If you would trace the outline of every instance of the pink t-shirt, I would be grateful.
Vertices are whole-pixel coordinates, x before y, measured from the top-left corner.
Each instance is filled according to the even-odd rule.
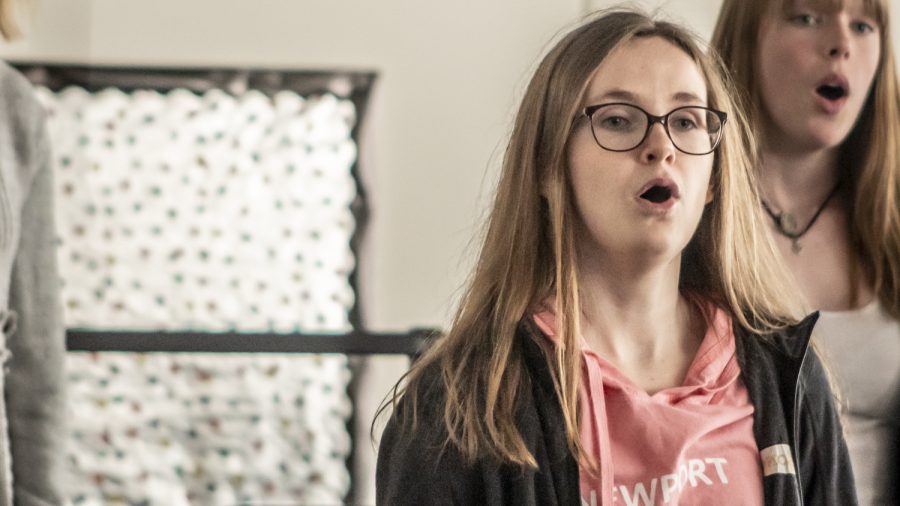
[[[708,330],[681,386],[664,389],[651,395],[638,387],[612,364],[596,354],[582,341],[582,379],[579,388],[579,401],[583,408],[580,422],[581,442],[600,465],[600,477],[595,477],[582,469],[580,483],[583,506],[626,506],[724,504],[735,505],[763,505],[761,462],[752,429],[754,408],[740,378],[730,317],[722,309],[715,308]],[[544,310],[533,315],[535,322],[552,341],[555,334],[555,318],[552,311]]]

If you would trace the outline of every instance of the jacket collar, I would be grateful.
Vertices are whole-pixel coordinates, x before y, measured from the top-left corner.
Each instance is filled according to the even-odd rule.
[[[811,313],[798,322],[759,337],[771,343],[780,351],[785,355],[793,359],[801,360],[805,355],[809,347],[814,326],[819,317],[819,311]],[[747,334],[747,330],[735,328],[735,332]]]

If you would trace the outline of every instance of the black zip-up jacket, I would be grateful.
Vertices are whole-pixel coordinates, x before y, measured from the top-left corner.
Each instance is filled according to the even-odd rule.
[[[568,449],[561,407],[545,355],[535,340],[541,336],[532,322],[526,321],[520,327],[516,342],[528,373],[516,417],[517,424],[528,448],[537,460],[538,469],[532,470],[483,459],[468,465],[451,444],[444,445],[447,433],[443,426],[443,398],[438,374],[429,374],[422,385],[430,385],[419,399],[417,430],[411,433],[402,429],[394,415],[388,423],[381,440],[376,476],[377,504],[387,506],[460,505],[581,506],[578,464]],[[766,505],[856,505],[857,501],[848,452],[823,366],[809,346],[810,335],[818,314],[814,313],[796,325],[769,336],[754,336],[735,325],[736,351],[742,378],[755,409],[753,429],[764,467],[764,496]]]

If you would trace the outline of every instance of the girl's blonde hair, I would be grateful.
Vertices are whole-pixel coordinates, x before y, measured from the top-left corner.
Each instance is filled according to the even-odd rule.
[[[900,203],[900,97],[890,33],[889,12],[886,0],[863,0],[863,6],[879,25],[880,59],[871,90],[855,126],[841,146],[840,162],[844,181],[850,192],[849,222],[852,245],[864,271],[851,273],[855,281],[861,275],[872,285],[882,304],[893,317],[900,319]],[[756,77],[758,73],[756,58],[760,25],[764,16],[786,14],[793,4],[791,0],[725,0],[714,31],[712,45],[727,63],[741,92],[745,94],[752,125],[762,128],[762,98]],[[843,0],[820,0],[827,9],[843,8]],[[858,294],[854,294],[852,302],[856,305]]]
[[[601,12],[563,37],[543,58],[525,91],[504,156],[501,174],[477,264],[449,332],[410,369],[378,413],[393,405],[404,429],[414,430],[420,405],[416,400],[432,386],[425,371],[439,371],[438,388],[444,393],[442,418],[447,434],[446,444],[455,446],[465,459],[491,458],[523,466],[537,466],[515,423],[515,409],[529,381],[523,358],[523,333],[516,333],[519,325],[541,301],[555,296],[559,345],[546,351],[564,416],[569,449],[581,463],[594,467],[579,443],[577,389],[580,379],[580,349],[578,344],[579,286],[576,268],[574,199],[567,167],[567,144],[587,86],[596,68],[615,48],[635,38],[660,37],[686,52],[696,63],[707,81],[709,106],[728,113],[724,137],[715,155],[712,179],[714,200],[706,207],[698,229],[682,256],[681,289],[702,295],[732,313],[736,325],[760,333],[795,321],[790,288],[783,283],[788,277],[770,241],[760,210],[752,166],[753,139],[740,111],[735,106],[718,62],[706,55],[695,37],[677,25],[655,20],[641,13],[620,9]]]

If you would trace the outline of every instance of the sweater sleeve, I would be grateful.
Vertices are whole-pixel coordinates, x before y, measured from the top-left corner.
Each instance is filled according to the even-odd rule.
[[[852,506],[858,504],[850,458],[832,393],[823,365],[815,352],[810,350],[804,362],[802,374],[804,395],[801,400],[800,412],[800,469],[803,486],[803,504]]]
[[[10,288],[10,306],[18,315],[18,330],[7,339],[11,355],[5,393],[9,423],[13,469],[14,503],[20,506],[37,506],[63,504],[60,486],[61,465],[63,461],[64,375],[65,341],[58,292],[59,286],[56,259],[52,173],[49,143],[44,123],[41,119],[33,133],[34,142],[31,155],[27,160],[33,176],[21,213],[21,232],[13,266]]]

